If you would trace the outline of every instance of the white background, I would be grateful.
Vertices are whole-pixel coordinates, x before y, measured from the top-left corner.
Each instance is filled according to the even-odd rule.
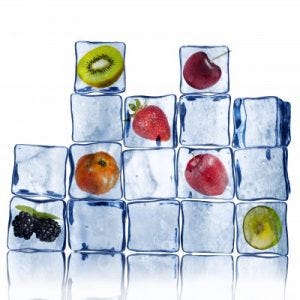
[[[240,1],[211,0],[203,1],[133,1],[128,0],[88,1],[32,1],[2,0],[0,6],[0,143],[0,283],[1,299],[5,299],[7,294],[6,269],[6,238],[11,178],[13,162],[13,146],[17,143],[26,143],[67,146],[71,144],[71,125],[69,97],[73,90],[74,68],[74,42],[78,40],[103,41],[124,41],[127,46],[126,62],[127,88],[124,96],[137,94],[160,95],[171,93],[179,94],[179,65],[178,50],[181,45],[189,44],[202,45],[212,45],[225,44],[232,50],[230,65],[232,98],[250,96],[276,95],[292,103],[292,142],[289,148],[289,173],[292,190],[288,203],[288,224],[290,247],[287,292],[287,299],[299,299],[300,257],[300,204],[299,179],[300,154],[299,150],[300,142],[300,91],[300,41],[299,37],[300,19],[300,2],[291,0],[279,1]]]

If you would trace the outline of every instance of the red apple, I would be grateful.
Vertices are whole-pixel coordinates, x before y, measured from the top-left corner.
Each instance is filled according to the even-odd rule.
[[[204,195],[210,196],[214,196],[223,194],[228,183],[228,178],[226,170],[222,162],[216,156],[209,154],[199,154],[191,159],[186,166],[185,175],[186,180],[191,187],[195,190]]]
[[[77,184],[80,189],[88,193],[95,194],[97,195],[106,193],[114,187],[118,180],[120,172],[116,162],[114,158],[109,154],[105,152],[101,151],[94,153],[85,155],[80,158],[77,163],[75,173],[75,179]]]
[[[200,51],[191,55],[187,60],[184,66],[183,71],[183,76],[186,82],[192,87],[196,89],[204,89],[208,88],[212,86],[218,82],[222,74],[221,68],[210,60],[205,52]]]

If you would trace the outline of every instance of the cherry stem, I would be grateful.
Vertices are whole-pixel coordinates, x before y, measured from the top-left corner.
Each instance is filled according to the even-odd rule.
[[[232,51],[229,49],[227,49],[229,50],[217,56],[210,60],[213,61],[229,53],[230,52]]]

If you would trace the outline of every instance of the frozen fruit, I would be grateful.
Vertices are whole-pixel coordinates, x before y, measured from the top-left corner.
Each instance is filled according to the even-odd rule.
[[[277,244],[281,238],[282,234],[282,226],[281,221],[277,213],[273,208],[266,206],[256,206],[248,211],[244,219],[243,226],[243,231],[245,239],[249,245],[256,249],[263,250],[270,248]]]
[[[119,179],[120,173],[118,166],[114,158],[108,153],[103,151],[99,151],[99,152],[88,154],[81,157],[78,161],[76,166],[75,175],[75,179],[77,184],[80,189],[88,193],[95,194],[97,195],[106,193],[112,189],[115,185]]]
[[[133,120],[132,126],[135,133],[140,136],[146,139],[158,141],[166,141],[170,139],[170,127],[167,118],[165,114],[158,106],[152,105],[146,106],[148,105],[141,105],[140,101],[137,98],[135,104],[131,103],[129,105],[130,109],[134,112],[133,116],[132,114]]]
[[[187,164],[185,171],[185,176],[186,180],[191,187],[200,193],[204,195],[210,196],[214,196],[223,194],[228,183],[228,178],[226,170],[223,164],[219,159],[219,158],[211,154],[200,154],[193,157]]]
[[[187,60],[184,66],[183,71],[183,76],[186,82],[192,87],[196,89],[204,89],[208,88],[212,86],[218,82],[222,74],[221,68],[217,65],[211,60],[210,60],[205,52],[200,51],[191,55]]]
[[[24,238],[25,240],[29,240],[34,232],[35,228],[36,218],[35,218],[28,213],[26,212],[21,211],[14,219],[12,222],[12,224],[14,231],[14,235],[19,238]]]
[[[38,219],[36,223],[36,239],[37,237],[40,241],[47,242],[52,242],[58,237],[61,232],[61,228],[57,221],[47,218],[45,219]]]

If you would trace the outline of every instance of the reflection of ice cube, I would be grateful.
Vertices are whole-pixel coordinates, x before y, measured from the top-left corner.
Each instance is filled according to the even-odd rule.
[[[120,251],[124,250],[125,242],[124,228],[126,211],[125,210],[125,202],[116,200],[112,201],[82,200],[70,200],[68,204],[68,217],[69,239],[69,245],[72,250],[76,251],[81,250]]]
[[[67,285],[66,283],[67,300],[99,299],[108,300],[122,300],[123,288],[124,266],[125,260],[123,255],[116,253],[112,254],[98,253],[72,253],[69,258],[68,268]]]
[[[125,102],[125,131],[124,142],[127,147],[149,147],[171,147],[176,146],[177,139],[176,128],[176,95],[166,95],[164,96],[155,97],[143,96],[132,96],[127,98]],[[141,105],[150,106],[154,106],[160,108],[166,116],[170,130],[170,138],[168,141],[152,140],[144,138],[138,135],[133,129],[132,124],[134,116],[130,116],[134,113],[128,106],[136,103],[137,98],[140,101]],[[147,124],[151,124],[149,120]],[[152,117],[152,114],[149,116]]]
[[[122,193],[120,176],[118,180],[112,189],[105,193],[99,195],[88,193],[80,189],[77,184],[75,178],[75,172],[77,163],[80,158],[85,155],[94,153],[102,151],[107,153],[114,158],[118,167],[120,174],[122,170],[121,155],[122,148],[120,144],[116,143],[92,143],[90,144],[73,144],[70,149],[71,176],[70,183],[69,193],[70,197],[78,199],[119,199],[122,197]]]
[[[136,202],[128,204],[129,229],[128,230],[128,249],[135,251],[164,251],[171,252],[178,251],[179,245],[179,202],[174,200],[165,200],[161,201],[156,201]]]
[[[186,255],[182,258],[181,273],[181,300],[197,300],[201,299],[218,300],[220,299],[225,300],[233,300],[233,260],[232,256],[200,256]]]
[[[227,93],[229,90],[229,50],[227,46],[182,46],[180,49],[180,58],[181,72],[180,89],[183,94],[192,93]],[[222,73],[219,81],[212,86],[208,88],[199,90],[194,88],[187,83],[183,77],[183,72],[184,66],[189,57],[196,52],[203,52],[207,54],[209,60],[221,68]]]
[[[137,254],[128,256],[128,279],[127,300],[166,300],[164,299],[173,300],[177,300],[177,292],[179,260],[178,255],[165,255],[151,254],[153,255],[145,254]]]
[[[237,250],[239,253],[246,254],[272,253],[282,255],[288,255],[288,245],[287,224],[286,219],[287,207],[286,203],[282,202],[257,202],[255,203],[241,203],[237,204],[236,218],[237,220]],[[256,249],[248,244],[244,237],[243,229],[243,225],[244,219],[249,210],[258,206],[266,206],[270,207],[274,209],[278,215],[281,221],[282,229],[282,234],[281,238],[277,244],[270,248],[263,250]]]
[[[197,252],[220,253],[232,253],[234,241],[234,204],[230,202],[215,203],[211,202],[189,201],[182,201],[183,220],[182,231],[182,247],[185,252]]]
[[[232,151],[230,148],[210,149],[199,149],[187,148],[183,147],[179,149],[177,160],[178,184],[178,198],[193,198],[198,199],[209,198],[232,199],[234,195],[234,182],[233,175],[232,156]],[[221,195],[211,196],[204,195],[199,192],[195,190],[190,186],[186,180],[185,175],[186,166],[191,159],[199,154],[210,154],[215,156],[221,161],[224,166],[226,170],[228,179],[228,183],[224,191]]]
[[[187,146],[198,145],[210,145],[225,146],[229,145],[229,122],[230,100],[230,95],[220,95],[214,96],[206,95],[187,95],[181,97],[179,109],[180,109],[180,143]]]
[[[65,218],[66,212],[65,205],[64,201],[60,200],[31,200],[18,197],[14,197],[10,203],[10,214],[8,234],[8,239],[7,241],[9,250],[32,250],[59,251],[64,250],[65,246],[65,230]],[[40,212],[47,213],[51,214],[59,218],[55,220],[60,226],[61,232],[57,238],[52,242],[43,242],[36,238],[36,234],[34,232],[30,239],[26,240],[23,238],[15,237],[12,222],[15,218],[21,211],[15,207],[19,205],[28,206]]]
[[[124,176],[125,198],[129,200],[148,198],[171,198],[176,197],[174,167],[174,159],[175,153],[173,149],[162,149],[156,150],[153,149],[149,150],[128,150],[123,152],[124,166]]]
[[[45,197],[57,199],[63,199],[65,196],[65,175],[66,171],[67,147],[51,146],[25,145],[20,144],[15,146],[15,159],[12,183],[12,192],[17,195],[32,197]]]
[[[81,80],[77,74],[77,65],[80,59],[87,53],[95,48],[102,46],[110,46],[116,48],[120,52],[125,62],[125,44],[121,42],[95,42],[83,41],[79,41],[75,43],[76,65],[76,69],[75,82],[74,89],[76,93],[84,94],[91,93],[119,93],[125,91],[125,68],[120,77],[114,82],[110,86],[104,87],[93,87]]]
[[[24,252],[10,251],[7,256],[7,264],[9,284],[9,300],[30,300],[34,299],[53,300],[63,299],[63,288],[65,268],[65,257],[64,253],[52,252]]]
[[[264,300],[268,299],[277,300],[285,300],[285,289],[288,265],[288,258],[284,256],[269,257],[249,256],[239,256],[237,260],[236,299],[241,300]]]
[[[279,147],[277,148],[256,148],[237,150],[234,155],[235,161],[236,176],[237,198],[241,200],[246,200],[267,199],[265,198],[280,200],[285,200],[288,198],[289,190],[289,181],[287,171],[287,149]]]
[[[235,126],[233,141],[233,145],[239,148],[248,147],[269,146],[267,147],[280,146],[287,146],[290,141],[290,103],[281,101],[283,100],[273,97],[262,97],[260,98],[248,98],[236,99],[234,103],[234,128]]]
[[[88,142],[111,141],[117,141],[122,139],[122,98],[117,95],[87,96],[76,94],[72,94],[71,99],[71,104],[73,128],[72,140],[78,142]]]

